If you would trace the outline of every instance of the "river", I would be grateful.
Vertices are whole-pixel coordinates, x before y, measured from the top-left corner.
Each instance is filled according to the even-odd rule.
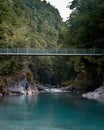
[[[84,99],[79,96],[73,95],[66,93],[54,94],[45,93],[35,96],[10,96],[0,97],[0,130],[104,130],[104,104],[95,101]]]

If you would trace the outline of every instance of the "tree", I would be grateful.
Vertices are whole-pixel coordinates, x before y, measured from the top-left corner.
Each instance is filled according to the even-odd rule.
[[[103,16],[104,10],[104,1],[102,0],[73,0],[70,6],[68,7],[73,10],[71,15],[70,16],[69,21],[68,19],[67,24],[69,27],[68,34],[69,32],[70,38],[68,40],[70,41],[69,44],[71,43],[71,45],[73,44],[77,47],[92,48],[90,47],[96,48],[100,48],[104,47],[104,43],[103,45],[104,39],[104,32],[103,34],[104,28],[104,14]]]

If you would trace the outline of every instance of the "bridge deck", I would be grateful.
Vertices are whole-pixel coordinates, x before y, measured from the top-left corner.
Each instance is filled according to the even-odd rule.
[[[100,56],[104,55],[104,49],[40,49],[24,48],[12,48],[14,49],[8,48],[0,48],[0,55],[22,55],[20,56],[24,55],[23,56],[27,55],[32,56],[58,56],[56,55],[62,56],[67,55],[65,56],[70,55],[68,56],[73,55],[89,55]]]

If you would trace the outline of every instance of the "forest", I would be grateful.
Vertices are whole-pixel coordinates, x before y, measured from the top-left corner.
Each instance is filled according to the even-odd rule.
[[[44,0],[43,1],[39,0],[0,0],[0,48],[48,48],[46,49],[55,48],[95,48],[104,49],[104,5],[104,0],[74,0],[71,2],[69,2],[68,8],[72,10],[71,14],[66,22],[63,22],[61,17],[57,9],[48,3]],[[79,91],[91,91],[99,87],[104,81],[104,56],[45,56],[13,56],[0,56],[0,88],[5,88],[11,85],[12,81],[16,82],[26,77],[30,82],[34,82],[38,83],[45,84],[59,85],[60,87],[71,86],[75,89]]]

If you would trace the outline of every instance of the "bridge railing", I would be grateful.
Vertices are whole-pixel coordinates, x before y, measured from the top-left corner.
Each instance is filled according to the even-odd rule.
[[[87,49],[78,49],[80,48],[76,49],[71,49],[73,48],[65,49],[41,49],[37,48],[39,49],[35,48],[0,48],[0,55],[7,55],[5,54],[10,55],[14,55],[12,54],[17,55],[104,55],[104,49],[91,49],[93,48],[89,49],[91,48]]]

